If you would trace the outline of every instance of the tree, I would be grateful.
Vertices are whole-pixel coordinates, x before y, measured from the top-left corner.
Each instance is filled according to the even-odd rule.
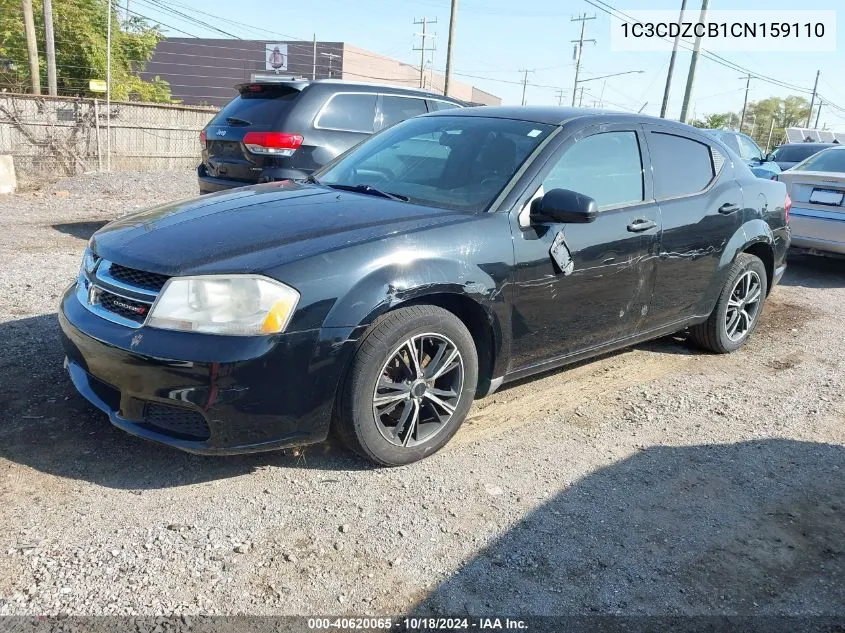
[[[731,128],[737,126],[740,118],[734,113],[730,112],[724,113],[716,113],[707,115],[701,119],[693,121],[691,125],[701,128],[716,129]]]
[[[782,139],[785,135],[785,127],[803,127],[809,112],[809,102],[805,98],[792,95],[784,99],[773,97],[754,102],[748,104],[746,120],[749,122],[743,131],[750,133],[761,146],[765,146],[768,139],[770,128],[774,120],[773,139]]]
[[[136,16],[121,24],[113,1],[101,0],[53,0],[54,27],[56,44],[56,59],[59,94],[68,95],[93,96],[89,89],[89,79],[106,79],[107,53],[107,22],[110,3],[112,7],[112,48],[111,52],[112,100],[170,101],[170,86],[158,76],[147,82],[139,76],[163,36],[158,26],[150,24]],[[0,0],[0,61],[7,59],[14,65],[15,70],[8,70],[8,65],[0,64],[0,88],[23,92],[29,78],[20,0]],[[40,0],[33,0],[39,42],[44,42],[44,27]],[[42,62],[41,73],[46,83],[46,67]]]

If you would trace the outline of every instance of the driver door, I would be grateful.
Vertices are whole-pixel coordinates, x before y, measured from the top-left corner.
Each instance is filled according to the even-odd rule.
[[[653,201],[651,180],[645,176],[648,162],[642,131],[638,125],[624,124],[606,126],[583,129],[563,139],[527,190],[523,202],[512,215],[512,227],[517,271],[512,296],[512,372],[559,359],[634,335],[648,310],[654,283],[655,261],[660,239],[660,211]],[[569,189],[592,197],[600,207],[594,222],[580,224],[529,221],[531,200],[554,188]]]

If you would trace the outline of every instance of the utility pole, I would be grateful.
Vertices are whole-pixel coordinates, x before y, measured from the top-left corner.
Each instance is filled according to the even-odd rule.
[[[52,0],[43,0],[43,12],[45,31],[45,43],[48,79],[48,94],[52,96],[57,96],[57,83],[53,18],[52,7]]]
[[[742,128],[744,123],[746,112],[748,99],[748,95],[750,86],[751,74],[748,74],[746,83],[745,96],[740,120],[739,131],[742,132]]]
[[[111,73],[112,23],[112,0],[107,0],[107,53],[106,84],[107,84],[106,93],[106,171],[111,172]]]
[[[765,152],[767,156],[769,153],[775,122],[774,116],[771,120],[770,128],[770,132],[769,133]]]
[[[432,48],[426,48],[426,39],[430,37],[432,38],[436,36],[436,34],[427,34],[427,24],[437,24],[437,19],[429,20],[425,16],[421,20],[414,20],[414,25],[422,25],[422,32],[414,35],[421,37],[421,47],[412,49],[421,51],[419,88],[422,89],[424,85],[425,53],[435,50]]]
[[[582,107],[582,104],[584,92],[584,88],[585,87],[581,86],[580,91],[580,93],[578,101],[578,108]]]
[[[574,82],[573,86],[572,105],[574,107],[579,78],[580,67],[583,45],[586,42],[590,42],[595,43],[595,39],[584,40],[586,21],[595,19],[595,16],[588,16],[584,14],[570,20],[573,22],[581,22],[581,28],[579,40],[571,40],[575,45],[574,54],[574,58],[576,62]]]
[[[660,118],[665,118],[670,94],[671,85],[680,38],[680,31],[674,40],[673,49],[670,58],[663,98],[660,114]],[[683,19],[683,15],[686,8],[687,0],[682,0],[681,8],[679,16],[678,22],[679,26]]]
[[[810,105],[806,122],[805,128],[809,128],[810,124],[811,117],[814,106],[815,101],[817,94],[818,83],[820,74],[820,70],[817,70],[817,72],[812,95]]]
[[[331,79],[333,78],[333,61],[336,59],[340,59],[342,55],[331,53],[321,53],[320,55],[328,58],[328,78]]]
[[[562,89],[558,89],[555,95],[558,100],[558,106],[562,106],[562,101],[565,91]]]
[[[455,29],[457,17],[458,4],[458,0],[451,0],[451,5],[447,51],[444,90],[444,95],[448,96],[449,92],[452,66],[452,56],[455,33]]]
[[[41,95],[40,80],[40,76],[37,45],[32,4],[32,0],[22,0],[23,12],[29,65],[30,71],[31,89],[33,94],[37,95]]]
[[[695,42],[690,64],[682,107],[680,119],[682,123],[687,123],[687,116],[695,79],[695,74],[701,47],[701,37],[697,36]],[[702,0],[702,5],[699,20],[703,24],[709,4],[709,0]]]
[[[822,100],[820,98],[816,118],[815,125],[815,129],[818,129],[819,125],[820,115],[822,108],[824,104]]]
[[[526,98],[527,77],[529,72],[534,74],[535,70],[522,69],[518,72],[522,72],[524,74],[523,83],[522,98],[521,105],[526,105],[526,101],[525,96]]]
[[[317,51],[316,33],[314,33],[313,36],[312,62],[312,80],[316,80]]]

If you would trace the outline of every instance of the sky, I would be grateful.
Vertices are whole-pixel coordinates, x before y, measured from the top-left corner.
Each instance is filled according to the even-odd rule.
[[[597,41],[584,46],[580,78],[584,79],[628,71],[644,71],[585,83],[584,106],[600,102],[605,107],[659,115],[669,60],[669,52],[611,52],[609,15],[583,0],[459,0],[453,61],[454,77],[503,98],[505,104],[520,104],[522,97],[522,69],[530,69],[525,99],[529,105],[557,104],[557,90],[564,89],[564,105],[571,100],[574,68],[572,40],[577,39],[581,26],[571,18],[584,14],[597,17],[587,22],[586,37]],[[438,22],[428,28],[435,33],[434,70],[444,71],[451,0],[163,0],[131,0],[131,10],[201,37],[221,37],[220,33],[163,12],[155,6],[158,1],[246,39],[295,39],[345,42],[419,66],[418,29],[413,22],[424,17]],[[811,91],[817,69],[821,72],[818,92],[838,107],[823,107],[819,125],[845,132],[845,84],[841,80],[845,59],[842,44],[837,43],[837,52],[719,52],[722,57],[753,71]],[[699,62],[691,109],[695,117],[742,108],[746,80],[742,72],[719,65],[702,57]],[[710,9],[742,9],[793,10],[798,8],[793,0],[710,0]],[[678,118],[691,54],[681,50],[677,57],[668,116]],[[607,4],[624,12],[636,9],[664,9],[678,12],[681,0],[608,0]],[[800,93],[752,78],[749,101]],[[802,0],[800,9],[835,9],[842,0]],[[845,32],[845,3],[837,15],[837,33]],[[700,0],[688,0],[688,9],[700,8]],[[181,37],[185,35],[164,28],[165,33]]]

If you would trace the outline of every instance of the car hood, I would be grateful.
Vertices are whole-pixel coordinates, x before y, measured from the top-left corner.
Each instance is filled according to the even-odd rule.
[[[98,256],[134,268],[171,275],[223,272],[259,272],[298,259],[397,234],[445,224],[470,221],[474,214],[432,208],[318,186],[285,181],[235,189],[221,193],[172,203],[123,217],[109,224],[94,234],[91,245]]]

